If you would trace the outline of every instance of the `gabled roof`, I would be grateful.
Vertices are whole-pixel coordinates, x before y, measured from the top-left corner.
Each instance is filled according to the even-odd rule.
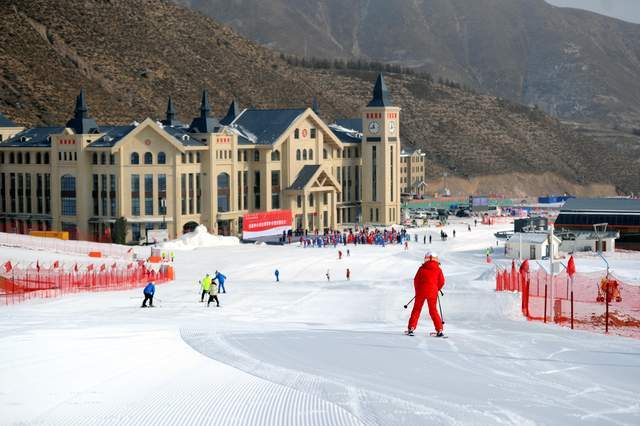
[[[335,124],[330,124],[329,127],[342,143],[360,143],[362,140],[362,119],[337,119]]]
[[[320,165],[305,165],[298,174],[297,178],[288,189],[297,190],[302,190],[309,182],[320,168]]]
[[[379,73],[374,86],[372,99],[367,106],[370,107],[386,107],[393,106],[383,77],[382,73]]]
[[[269,145],[275,143],[278,139],[291,125],[296,119],[306,111],[305,109],[270,109],[264,110],[250,109],[244,111],[231,123],[231,127],[237,131],[239,135],[254,144]]]
[[[19,127],[21,126],[17,126],[14,122],[10,120],[1,113],[0,114],[0,127],[3,128],[11,128]]]
[[[102,126],[101,131],[105,133],[104,135],[89,144],[88,147],[95,148],[108,148],[112,147],[119,141],[127,135],[137,127],[133,125],[126,125],[124,126]]]
[[[50,147],[51,143],[48,136],[55,134],[59,134],[63,132],[65,128],[63,127],[38,127],[36,128],[27,129],[0,143],[0,148],[5,147]]]
[[[567,200],[560,210],[561,213],[570,211],[589,212],[627,212],[640,213],[640,199],[612,198],[575,198]]]
[[[135,130],[140,125],[128,125],[126,126],[102,126],[101,130],[106,133],[103,136],[89,144],[88,146],[92,148],[111,148]],[[184,146],[205,146],[207,145],[189,134],[186,128],[163,126],[161,128],[174,138],[176,142]]]

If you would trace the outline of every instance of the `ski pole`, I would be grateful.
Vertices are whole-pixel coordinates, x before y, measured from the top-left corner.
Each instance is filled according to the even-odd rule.
[[[408,303],[404,305],[404,308],[407,309],[409,305],[410,304],[414,301],[415,297],[415,296],[408,302],[406,302]]]
[[[438,298],[438,304],[440,312],[440,315],[442,320],[442,324],[445,324],[445,322],[442,311],[439,295]]]

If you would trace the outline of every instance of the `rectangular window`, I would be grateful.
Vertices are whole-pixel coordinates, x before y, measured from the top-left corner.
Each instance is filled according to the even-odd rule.
[[[11,212],[16,212],[16,197],[17,193],[16,188],[16,174],[14,173],[10,173],[10,181],[9,196],[11,208]]]
[[[260,153],[257,149],[255,150],[254,151],[254,162],[259,162],[260,160]]]
[[[187,181],[186,174],[181,174],[181,209],[182,215],[186,215],[187,213]]]
[[[51,212],[51,200],[50,196],[51,192],[51,181],[50,174],[46,173],[44,176],[45,185],[44,186],[45,208],[45,214],[50,214]],[[45,158],[47,158],[46,155]]]
[[[391,170],[390,171],[391,174],[390,179],[390,188],[391,186],[390,193],[391,191],[390,198],[390,199],[393,203],[394,199],[394,147],[390,145],[390,158],[391,156],[390,166]]]
[[[62,216],[76,216],[76,178],[70,175],[66,175],[61,178],[61,212]]]
[[[189,208],[188,210],[190,215],[194,213],[194,175],[192,174],[188,174],[189,192],[189,198],[188,202]]]
[[[238,171],[237,174],[237,210],[242,210],[242,172]],[[239,156],[239,151],[238,154]]]
[[[144,174],[144,197],[145,215],[149,216],[153,215],[153,204],[154,206],[153,199],[153,174]]]
[[[6,188],[5,173],[0,173],[0,205],[2,210],[1,211],[2,213],[6,213],[6,191],[5,193]]]
[[[316,137],[316,128],[311,128],[310,131],[310,137],[311,139],[315,139]]]
[[[379,210],[377,207],[375,210],[376,217],[377,218],[375,219],[377,224],[379,221]]]
[[[115,217],[117,214],[116,210],[117,208],[116,193],[117,189],[116,182],[116,175],[110,175],[110,212],[112,217]]]
[[[297,208],[302,208],[302,197],[301,195],[297,195]]]
[[[26,213],[32,213],[32,209],[31,188],[31,174],[26,174],[25,177],[25,189],[26,209]]]
[[[136,174],[131,175],[131,198],[132,196],[131,205],[131,212],[132,216],[140,216],[140,176]],[[139,227],[138,229],[138,235],[139,233]]]
[[[201,177],[200,173],[196,173],[196,213],[199,214],[201,213],[201,192],[202,194],[201,185]]]
[[[372,150],[372,201],[377,201],[377,147],[373,145]]]
[[[181,155],[181,163],[185,164],[187,162],[186,155],[187,154],[183,153]]]
[[[248,179],[248,173],[247,171],[243,171],[243,190],[242,199],[243,197],[242,206],[244,210],[248,209],[249,184]]]
[[[272,195],[271,199],[272,205],[272,209],[280,209],[280,171],[271,171],[271,185]]]
[[[99,197],[98,193],[99,189],[99,177],[97,174],[93,174],[92,177],[92,193],[93,215],[95,216],[99,216]]]
[[[101,212],[102,216],[108,216],[107,203],[108,203],[107,196],[108,195],[107,190],[107,175],[102,174],[101,177]]]
[[[254,209],[259,210],[260,208],[260,173],[259,171],[255,171],[254,178]]]
[[[355,187],[354,185],[355,193],[355,201],[360,201],[360,166],[355,165],[355,169],[354,171]]]
[[[352,167],[347,167],[347,201],[351,201],[352,197]]]
[[[166,174],[158,174],[158,210],[159,214],[166,215],[167,191],[166,182],[167,184]]]
[[[139,223],[132,223],[131,227],[132,231],[132,237],[133,241],[139,241],[140,239],[140,233],[141,227]]]
[[[24,210],[24,178],[22,173],[18,173],[18,184],[17,188],[18,192],[17,196],[18,200],[18,209],[21,214]]]

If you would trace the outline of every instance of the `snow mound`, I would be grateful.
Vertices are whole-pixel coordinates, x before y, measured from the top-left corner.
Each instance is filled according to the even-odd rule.
[[[193,250],[199,248],[238,245],[240,240],[236,237],[214,235],[209,233],[204,225],[198,225],[193,232],[187,233],[177,239],[160,244],[161,248],[169,250]]]

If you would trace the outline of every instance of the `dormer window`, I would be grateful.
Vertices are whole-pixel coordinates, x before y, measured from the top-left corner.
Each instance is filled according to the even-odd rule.
[[[294,132],[294,139],[299,139],[300,133],[299,129],[295,129]]]
[[[316,137],[316,128],[311,128],[310,131],[310,137],[311,139],[315,139]]]

